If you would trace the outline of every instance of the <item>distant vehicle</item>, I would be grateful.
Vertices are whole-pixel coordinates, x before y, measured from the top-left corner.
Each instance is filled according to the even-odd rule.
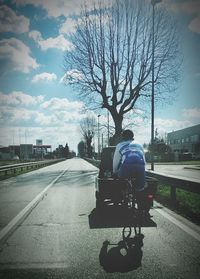
[[[12,160],[19,160],[19,156],[16,155],[12,157]]]
[[[179,161],[189,161],[193,159],[192,154],[193,153],[187,152],[183,153],[180,153],[179,156]]]

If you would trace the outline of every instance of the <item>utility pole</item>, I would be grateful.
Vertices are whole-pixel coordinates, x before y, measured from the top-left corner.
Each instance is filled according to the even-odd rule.
[[[154,114],[155,110],[154,103],[154,78],[154,66],[155,60],[154,62],[155,46],[155,9],[155,5],[163,0],[153,0],[151,1],[152,7],[152,90],[151,107],[151,170],[154,171]]]
[[[98,160],[100,157],[100,128],[99,117],[102,115],[98,115]]]
[[[109,136],[110,138],[109,131],[110,127],[109,126],[109,112],[107,109],[107,132],[108,140],[108,144],[107,144],[109,147]]]

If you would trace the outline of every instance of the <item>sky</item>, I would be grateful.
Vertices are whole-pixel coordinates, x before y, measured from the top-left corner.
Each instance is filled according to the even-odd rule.
[[[74,47],[70,41],[70,36],[75,30],[75,19],[80,16],[80,5],[82,1],[78,0],[14,0],[8,1],[0,0],[0,146],[16,145],[24,143],[36,144],[36,139],[42,139],[44,144],[50,144],[54,150],[58,145],[68,143],[70,150],[77,151],[77,145],[81,139],[80,127],[79,122],[85,117],[85,103],[78,98],[78,92],[68,84],[63,82],[64,73],[64,55],[66,50],[69,51]],[[195,125],[200,123],[200,0],[164,0],[157,5],[162,5],[177,18],[181,29],[181,47],[183,52],[182,77],[175,95],[175,100],[169,104],[155,105],[155,126],[159,135],[163,136],[172,131]],[[132,121],[137,124],[134,129],[135,137],[141,143],[149,143],[151,130],[150,116],[145,120],[138,114]],[[89,112],[97,118],[99,114],[100,128],[107,122],[106,111],[98,110]],[[89,8],[92,1],[86,0]],[[106,130],[101,129],[105,136]],[[97,137],[95,143],[97,147]]]

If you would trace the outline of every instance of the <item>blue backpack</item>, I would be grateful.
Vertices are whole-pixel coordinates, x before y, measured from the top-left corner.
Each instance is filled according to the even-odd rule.
[[[122,156],[122,159],[121,164],[145,164],[145,160],[143,151],[141,145],[137,144],[138,143],[133,143],[131,142],[121,147],[121,149],[119,151]]]

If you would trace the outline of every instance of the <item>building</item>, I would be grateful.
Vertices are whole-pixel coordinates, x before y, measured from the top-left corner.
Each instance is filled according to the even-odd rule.
[[[43,143],[42,139],[36,139],[36,145],[38,146],[42,146],[43,144]]]
[[[46,156],[46,154],[47,156],[49,152],[48,149],[52,150],[51,149],[51,145],[42,145],[38,144],[40,145],[34,145],[33,147],[34,153],[34,157],[37,158],[42,158]]]
[[[171,148],[173,152],[180,155],[181,154],[190,153],[194,155],[199,156],[200,154],[200,124],[194,126],[179,130],[171,132],[167,134],[167,143]]]
[[[5,147],[1,146],[0,149],[0,160],[18,160],[20,156],[20,150],[19,146],[15,145],[9,145],[11,146]]]
[[[0,146],[0,160],[12,160],[19,159],[23,160],[40,159],[47,158],[45,157],[50,156],[51,150],[51,145],[41,145],[39,141],[39,145],[28,144],[12,145],[11,145],[7,147]]]
[[[33,144],[20,144],[20,159],[26,160],[34,158],[33,157],[33,153],[34,155],[33,148]]]
[[[9,145],[8,149],[9,149],[10,154],[13,154],[19,157],[20,157],[20,146],[18,145]]]

